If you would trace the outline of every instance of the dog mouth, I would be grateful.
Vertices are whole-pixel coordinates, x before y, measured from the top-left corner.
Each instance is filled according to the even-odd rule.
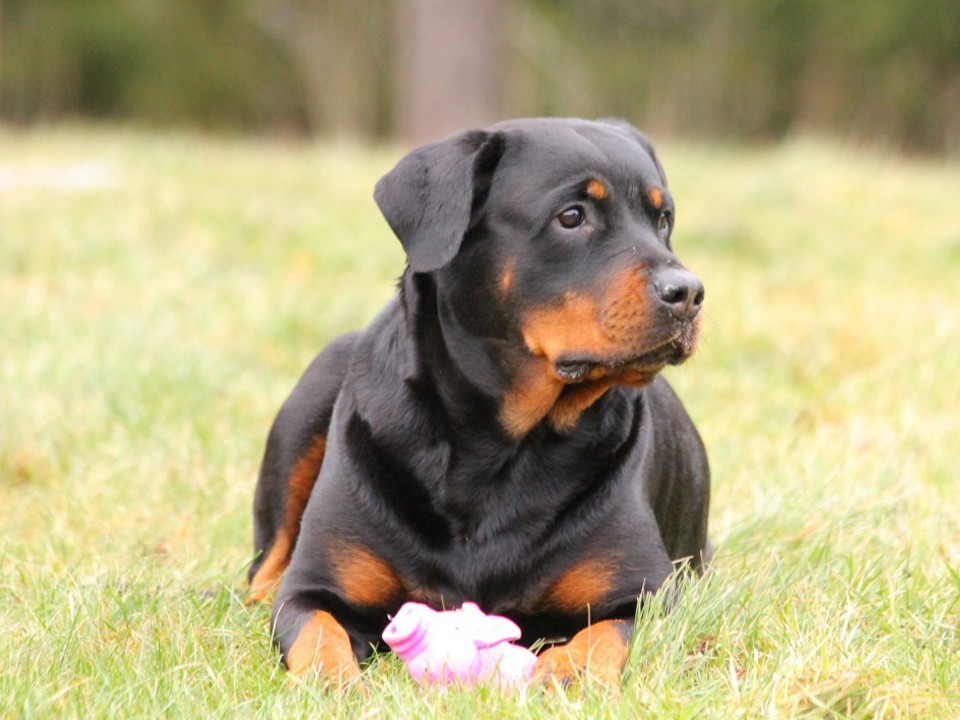
[[[639,355],[619,358],[594,358],[587,356],[567,356],[559,358],[554,364],[554,369],[559,379],[566,384],[574,384],[592,380],[623,377],[630,380],[630,384],[645,384],[653,380],[654,376],[666,366],[682,364],[692,353],[692,343],[686,340],[683,333],[678,333],[666,341]]]

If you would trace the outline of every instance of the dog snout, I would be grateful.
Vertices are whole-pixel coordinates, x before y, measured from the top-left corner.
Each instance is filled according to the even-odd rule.
[[[698,314],[701,308],[704,297],[704,287],[702,282],[690,272],[682,268],[674,267],[667,267],[658,271],[653,279],[652,286],[656,299],[670,311],[677,319],[685,321],[693,320]]]

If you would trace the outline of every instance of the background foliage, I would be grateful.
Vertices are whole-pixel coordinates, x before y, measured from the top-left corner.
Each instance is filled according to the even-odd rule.
[[[702,136],[778,139],[800,129],[878,142],[913,151],[960,153],[960,4],[951,0],[847,0],[736,0],[720,3],[698,0],[476,0],[495,6],[499,17],[501,85],[498,115],[622,115],[648,130]],[[0,117],[20,122],[76,116],[132,119],[152,124],[180,123],[217,128],[386,136],[394,130],[404,94],[396,90],[399,37],[396,20],[414,0],[370,0],[359,4],[340,0],[4,0],[0,54]]]

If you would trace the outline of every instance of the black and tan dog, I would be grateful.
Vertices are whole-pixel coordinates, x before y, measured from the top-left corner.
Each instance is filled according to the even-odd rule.
[[[355,679],[392,613],[407,599],[449,609],[469,600],[519,623],[525,644],[544,638],[569,640],[540,654],[540,673],[567,681],[585,670],[609,683],[620,678],[639,597],[659,589],[681,559],[698,568],[705,552],[710,475],[702,442],[680,402],[658,372],[691,356],[697,341],[704,288],[670,251],[675,208],[653,148],[641,134],[624,123],[539,119],[507,122],[417,149],[378,183],[375,198],[409,259],[397,296],[365,331],[334,340],[312,363],[280,411],[270,433],[255,498],[255,546],[259,556],[251,569],[251,598],[262,599],[276,591],[272,628],[286,665],[295,673],[313,668],[332,681]]]

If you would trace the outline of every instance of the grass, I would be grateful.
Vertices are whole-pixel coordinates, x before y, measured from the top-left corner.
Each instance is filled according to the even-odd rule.
[[[960,166],[898,158],[802,138],[778,147],[751,149],[660,143],[679,208],[676,250],[706,283],[708,316],[700,355],[670,375],[706,438],[715,477],[711,524],[717,556],[708,576],[687,588],[673,613],[648,612],[637,635],[621,699],[589,684],[566,693],[502,696],[488,689],[420,693],[391,658],[379,658],[368,671],[367,694],[329,695],[314,682],[292,680],[280,668],[268,638],[268,609],[242,607],[243,574],[251,556],[250,501],[265,434],[276,409],[311,356],[332,336],[365,323],[391,294],[403,255],[369,198],[373,182],[399,155],[395,151],[79,129],[0,131],[0,700],[0,717],[739,717],[951,717],[960,709],[960,502],[956,443],[960,392]]]

